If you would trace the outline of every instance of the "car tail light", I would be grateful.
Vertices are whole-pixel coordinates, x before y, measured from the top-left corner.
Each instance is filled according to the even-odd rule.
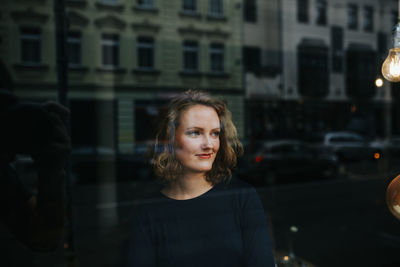
[[[257,155],[255,158],[256,163],[257,163],[261,162],[262,158],[262,156],[261,155]]]

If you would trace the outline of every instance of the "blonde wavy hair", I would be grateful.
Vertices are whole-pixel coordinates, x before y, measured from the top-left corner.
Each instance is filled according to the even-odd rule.
[[[211,170],[206,173],[206,180],[210,182],[214,185],[223,181],[230,181],[233,169],[237,163],[237,158],[243,154],[243,147],[237,136],[237,131],[232,121],[231,114],[223,101],[214,99],[202,91],[189,90],[173,98],[169,104],[167,113],[161,122],[156,135],[153,160],[152,159],[154,171],[162,183],[166,184],[170,183],[179,178],[180,174],[182,174],[183,168],[182,164],[176,158],[174,149],[176,129],[179,127],[179,123],[182,112],[196,105],[202,105],[210,107],[214,109],[218,115],[220,122],[220,147]],[[161,152],[157,154],[157,148],[162,146]]]

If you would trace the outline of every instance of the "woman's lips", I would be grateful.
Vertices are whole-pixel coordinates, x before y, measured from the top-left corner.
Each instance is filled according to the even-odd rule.
[[[207,159],[211,158],[211,155],[213,154],[197,154],[196,156],[200,158],[201,159]]]

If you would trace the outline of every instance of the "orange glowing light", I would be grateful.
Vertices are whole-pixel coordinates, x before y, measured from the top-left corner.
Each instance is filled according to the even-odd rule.
[[[374,152],[374,157],[375,159],[379,159],[381,157],[380,154],[381,153],[376,152],[375,154]]]

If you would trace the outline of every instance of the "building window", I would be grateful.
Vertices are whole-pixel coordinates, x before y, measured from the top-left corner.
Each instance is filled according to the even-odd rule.
[[[351,97],[358,98],[372,98],[376,92],[376,88],[374,83],[376,77],[377,55],[376,51],[366,49],[363,47],[358,49],[356,48],[351,48],[347,51],[346,60],[346,85],[347,95]]]
[[[331,48],[332,58],[332,71],[336,73],[341,73],[343,70],[343,59],[344,53],[343,48],[344,32],[342,28],[338,26],[333,26],[331,30],[331,38],[332,46],[331,44],[332,50]]]
[[[105,67],[114,68],[119,66],[119,36],[115,34],[103,34],[102,37],[101,41],[102,53],[102,63],[103,67]]]
[[[22,28],[20,32],[21,50],[21,62],[24,64],[29,64],[33,65],[41,63],[41,32],[39,29],[31,28]]]
[[[185,41],[183,46],[184,70],[185,71],[189,72],[193,72],[198,71],[198,42],[194,41]]]
[[[261,49],[258,47],[244,47],[243,53],[243,57],[245,70],[247,72],[255,72],[259,70],[261,65]]]
[[[244,20],[247,22],[257,22],[257,11],[256,0],[246,0],[244,3]]]
[[[210,46],[210,66],[211,72],[224,72],[224,45],[222,44],[216,43],[212,43]]]
[[[298,21],[304,23],[308,23],[309,19],[308,8],[309,10],[309,4],[308,0],[297,0],[297,17]]]
[[[69,66],[81,66],[82,64],[82,46],[81,33],[79,32],[72,32],[68,34],[68,60]]]
[[[154,68],[154,39],[150,37],[139,37],[137,40],[137,48],[138,68],[141,69],[150,70]]]
[[[300,45],[298,49],[298,63],[299,77],[298,75],[299,89],[301,95],[311,97],[325,97],[329,92],[329,78],[328,55],[328,48],[324,46],[316,46]]]
[[[210,15],[219,17],[222,16],[223,16],[223,0],[210,0]]]
[[[348,24],[348,29],[356,30],[358,27],[358,6],[354,4],[349,4],[348,7],[348,19],[347,26]]]
[[[316,5],[316,21],[317,25],[326,25],[327,23],[327,5],[326,0],[317,0]]]
[[[186,12],[191,13],[195,13],[197,10],[197,0],[183,0],[183,11]]]
[[[115,5],[120,3],[120,0],[99,0],[100,3],[111,5]]]
[[[139,6],[139,7],[144,8],[153,8],[153,0],[137,0],[137,2]]]
[[[371,6],[365,6],[364,9],[364,26],[363,24],[364,31],[370,32],[373,31],[373,7]]]

